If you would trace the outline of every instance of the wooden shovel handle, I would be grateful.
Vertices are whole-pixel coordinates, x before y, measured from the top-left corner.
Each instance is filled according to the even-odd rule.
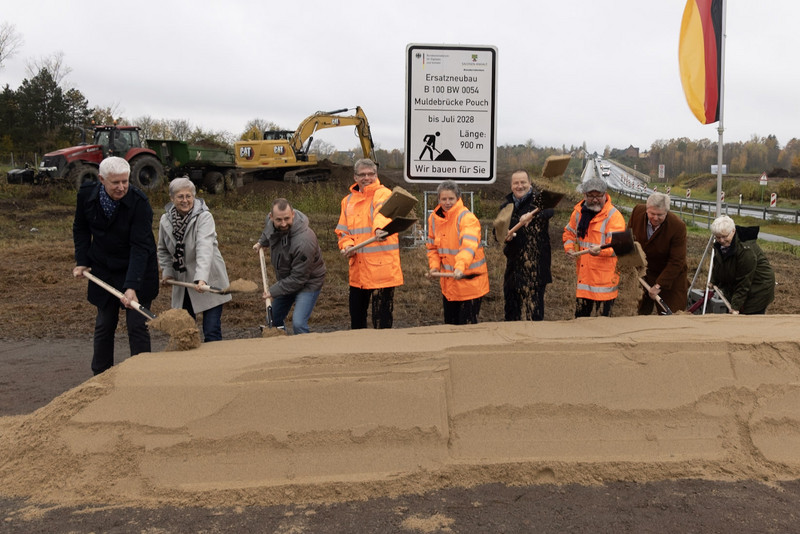
[[[532,221],[534,216],[540,211],[540,208],[537,208],[530,212],[532,214],[530,219],[525,223],[519,222],[509,229],[506,239],[506,241],[510,241],[513,237],[513,234],[517,232],[521,228],[524,226],[528,226]]]
[[[360,249],[378,240],[389,236],[391,234],[379,229],[375,232],[383,232],[380,236],[376,234],[375,236],[371,237],[360,243],[354,246],[348,250],[348,253],[351,253]]]
[[[572,256],[575,257],[581,256],[590,253],[591,250],[589,248],[576,252],[573,253]],[[611,247],[613,245],[610,243],[605,244],[600,246],[601,250],[604,249]]]
[[[185,282],[169,279],[165,282],[171,285],[179,286],[189,288],[195,288],[196,284],[189,282]],[[208,292],[221,294],[225,292],[223,289],[217,287],[205,285],[201,285],[200,288],[204,291]]]
[[[267,272],[265,256],[262,246],[259,250],[259,255],[263,286],[264,292],[268,292]],[[266,301],[267,310],[269,313],[271,306],[271,298],[267,298]]]
[[[455,273],[447,272],[430,272],[425,276],[436,278],[455,278]],[[472,279],[480,275],[480,273],[471,273],[462,275],[461,280],[467,280]]]
[[[716,293],[726,306],[729,312],[733,311],[732,307],[730,303],[726,298],[722,292],[716,285],[712,285],[713,288]]]
[[[120,299],[126,297],[123,293],[107,283],[93,275],[88,271],[83,271],[83,276],[101,287],[113,295]],[[149,319],[155,319],[157,316],[148,309],[135,300],[130,300],[130,307],[144,316]]]
[[[657,295],[656,302],[662,309],[666,315],[672,315],[673,313],[660,296]],[[643,278],[639,277],[638,280],[643,287],[649,292],[651,289],[651,287]]]

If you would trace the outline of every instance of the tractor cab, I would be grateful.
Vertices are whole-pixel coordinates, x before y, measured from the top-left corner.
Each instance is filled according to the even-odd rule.
[[[94,144],[103,147],[103,154],[107,156],[114,156],[125,157],[129,149],[141,147],[141,144],[138,127],[99,126],[95,128],[94,139]]]

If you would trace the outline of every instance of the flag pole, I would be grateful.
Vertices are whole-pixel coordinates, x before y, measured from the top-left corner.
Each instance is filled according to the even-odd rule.
[[[716,217],[722,216],[722,180],[723,158],[723,136],[724,126],[723,122],[724,114],[724,84],[726,36],[726,14],[727,0],[722,0],[722,29],[720,59],[720,78],[718,136],[717,173]]]

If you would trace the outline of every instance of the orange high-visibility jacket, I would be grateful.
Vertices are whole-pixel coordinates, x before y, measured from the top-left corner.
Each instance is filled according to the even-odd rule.
[[[375,235],[375,230],[385,227],[391,220],[378,213],[380,209],[391,194],[390,190],[381,184],[378,178],[361,192],[355,182],[350,188],[351,193],[342,199],[340,217],[335,231],[338,237],[338,245],[341,250],[358,244]],[[349,286],[365,289],[376,289],[403,285],[403,277],[400,260],[398,235],[394,234],[381,241],[375,241],[356,252],[349,260]]]
[[[587,253],[576,258],[577,282],[576,298],[588,298],[597,301],[605,301],[615,299],[618,295],[619,275],[616,270],[617,258],[611,247],[602,250],[597,257]],[[623,216],[611,203],[610,195],[605,194],[606,201],[602,209],[591,220],[586,236],[580,239],[577,236],[577,230],[581,215],[582,201],[575,205],[570,219],[563,232],[562,239],[565,251],[578,251],[586,249],[594,245],[610,244],[612,232],[617,232],[626,230],[626,224]]]
[[[448,301],[463,301],[481,297],[489,292],[488,270],[481,241],[481,226],[479,221],[463,204],[461,199],[446,213],[440,206],[436,207],[429,217],[428,226],[427,251],[429,268],[452,274],[456,268],[466,274],[481,273],[473,279],[440,278],[440,285],[443,294]]]

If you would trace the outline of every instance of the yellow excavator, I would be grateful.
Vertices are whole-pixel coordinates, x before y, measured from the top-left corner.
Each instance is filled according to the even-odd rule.
[[[330,169],[320,166],[316,155],[309,153],[314,134],[320,129],[347,126],[355,126],[355,134],[359,138],[364,157],[375,160],[374,146],[367,118],[360,106],[325,112],[319,111],[306,118],[294,132],[282,130],[278,131],[269,130],[264,132],[263,139],[250,141],[239,141],[235,143],[235,166],[247,177],[258,179],[282,179],[286,181],[303,182],[326,180],[330,175]],[[355,115],[339,115],[354,109]]]

